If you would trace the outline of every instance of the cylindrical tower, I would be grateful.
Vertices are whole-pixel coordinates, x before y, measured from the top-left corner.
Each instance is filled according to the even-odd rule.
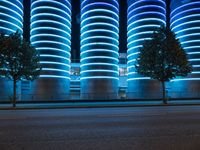
[[[5,34],[7,35],[13,33],[15,33],[17,30],[21,35],[23,31],[23,0],[11,0],[13,1],[5,0],[0,0],[0,32]],[[0,78],[0,88],[1,86],[0,95],[1,99],[8,99],[9,95],[10,97],[12,93],[12,82],[7,80],[4,78]]]
[[[165,0],[128,0],[128,34],[127,32],[128,40],[128,49],[127,53],[128,61],[128,87],[127,94],[129,98],[156,98],[158,94],[160,88],[159,87],[159,83],[149,79],[151,78],[142,76],[137,73],[135,68],[136,58],[138,57],[139,49],[141,48],[144,41],[147,40],[151,39],[152,34],[155,29],[160,27],[161,25],[165,25],[166,23],[166,7]]]
[[[118,91],[118,41],[119,35],[118,37],[119,29],[119,7],[118,0],[82,0],[81,3],[81,91],[82,97],[89,98],[103,99],[104,98],[116,98]]]
[[[57,0],[31,0],[31,35],[30,40],[32,45],[39,51],[40,55],[40,62],[42,65],[42,71],[39,79],[33,83],[33,94],[38,97],[35,99],[48,99],[46,100],[55,99],[66,99],[69,93],[70,77],[69,73],[70,67],[70,56],[71,34],[71,0],[61,0],[63,1]]]
[[[174,95],[172,96],[183,97],[194,97],[198,96],[199,98],[200,88],[200,28],[199,24],[200,20],[200,0],[172,0],[171,5],[171,28],[176,34],[182,45],[182,46],[188,55],[190,61],[193,67],[193,69],[192,73],[185,78],[178,78],[173,80],[172,85],[172,90],[174,91]]]

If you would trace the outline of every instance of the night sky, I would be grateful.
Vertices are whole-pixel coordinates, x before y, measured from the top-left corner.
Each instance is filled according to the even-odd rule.
[[[75,59],[80,59],[80,24],[78,20],[80,13],[80,0],[71,0],[72,2],[72,42],[71,48],[72,60]],[[126,52],[127,48],[127,34],[126,36],[127,30],[127,8],[126,0],[119,0],[120,8],[120,31],[119,36],[120,34],[119,45],[119,51],[122,52]],[[32,0],[24,0],[24,38],[27,40],[29,40],[30,34],[30,1]]]

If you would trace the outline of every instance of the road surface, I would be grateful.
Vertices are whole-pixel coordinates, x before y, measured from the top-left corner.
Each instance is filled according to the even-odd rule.
[[[30,110],[4,110],[0,111],[0,150],[200,150],[200,106],[163,106],[159,107],[149,107],[103,108],[62,109]]]

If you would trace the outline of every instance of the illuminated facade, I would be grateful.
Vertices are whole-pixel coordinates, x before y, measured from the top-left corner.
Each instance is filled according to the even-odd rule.
[[[173,91],[180,94],[176,96],[190,97],[195,96],[200,90],[200,25],[199,27],[200,21],[200,0],[172,0],[171,5],[171,28],[176,34],[178,39],[180,40],[181,44],[188,55],[189,59],[189,60],[193,66],[193,70],[191,74],[188,77],[184,78],[180,78],[174,79],[172,83],[173,83],[172,90]]]
[[[15,33],[18,29],[18,31],[21,35],[23,32],[23,0],[11,0],[13,1],[5,0],[1,0],[0,3],[0,32],[9,35],[7,34]],[[12,88],[12,82],[8,81],[5,81],[5,79],[0,78],[0,87],[1,85],[0,96],[3,97],[9,95],[12,93],[10,89],[11,86]]]
[[[139,98],[142,97],[149,95],[149,97],[153,97],[155,94],[157,97],[159,87],[158,83],[152,80],[151,80],[147,77],[142,76],[137,73],[136,72],[135,67],[136,59],[138,56],[139,50],[142,46],[142,45],[145,40],[149,40],[155,28],[159,28],[161,25],[165,25],[166,23],[166,5],[165,0],[128,0],[128,18],[127,23],[128,21],[128,28],[127,26],[128,32],[127,34],[128,38],[128,52],[127,50],[128,57],[127,55],[128,61],[128,86],[127,93],[129,97]]]
[[[81,5],[81,67],[81,93],[83,97],[94,98],[100,98],[106,94],[111,95],[113,98],[117,96],[118,90],[118,54],[118,42],[119,34],[118,36],[119,30],[119,5],[117,0],[82,0]]]
[[[70,62],[71,28],[71,0],[62,0],[64,1],[56,0],[52,1],[46,0],[31,0],[31,35],[30,39],[31,43],[40,53],[40,62],[42,65],[42,72],[39,79],[34,82],[33,87],[33,94],[46,95],[48,100],[48,93],[54,93],[60,95],[60,97],[68,95],[69,91],[70,77],[69,73],[70,67]],[[55,97],[59,99],[59,96]]]

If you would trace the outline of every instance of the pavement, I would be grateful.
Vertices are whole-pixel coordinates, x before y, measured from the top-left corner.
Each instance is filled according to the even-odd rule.
[[[164,107],[158,106],[154,107],[126,107],[104,108],[93,108],[53,109],[9,110],[0,110],[0,150],[200,150],[200,106],[176,106]]]
[[[53,109],[74,108],[92,108],[111,107],[135,107],[162,106],[175,106],[194,105],[200,105],[200,100],[172,100],[168,101],[168,104],[166,105],[163,104],[162,100],[149,100],[143,101],[145,100],[140,101],[128,100],[122,100],[118,101],[75,101],[69,102],[71,101],[64,102],[60,101],[56,102],[21,102],[17,103],[16,108],[13,108],[11,103],[0,103],[0,110],[13,109]]]

